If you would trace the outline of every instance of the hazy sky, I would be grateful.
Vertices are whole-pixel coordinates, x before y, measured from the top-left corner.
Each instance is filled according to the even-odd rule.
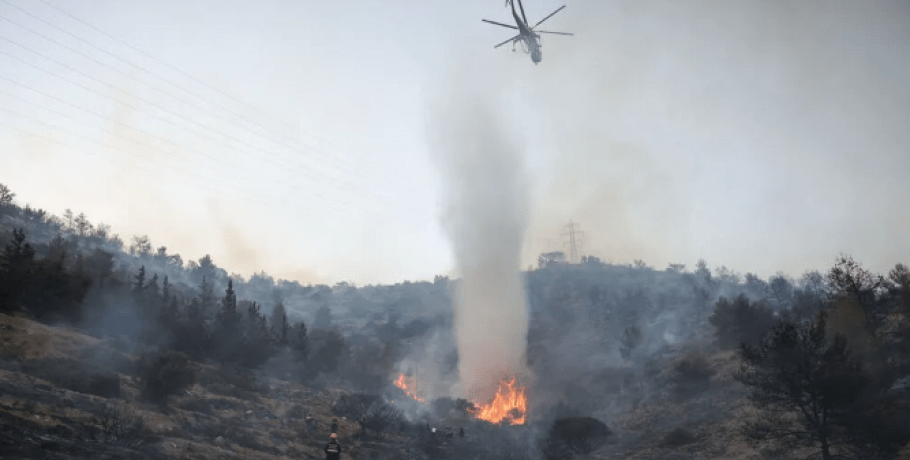
[[[309,282],[391,283],[449,273],[454,265],[451,245],[439,223],[442,212],[440,173],[430,160],[427,120],[453,74],[497,89],[510,138],[520,138],[530,183],[530,225],[522,267],[536,262],[537,253],[558,248],[562,226],[573,220],[585,231],[585,252],[619,264],[640,259],[660,269],[673,261],[693,265],[698,260],[767,276],[780,269],[795,276],[810,268],[825,269],[844,251],[878,272],[910,259],[910,8],[907,1],[575,1],[545,24],[547,29],[577,33],[575,37],[543,36],[543,62],[536,67],[524,53],[492,48],[511,32],[479,20],[511,21],[502,0],[345,2],[131,1],[0,0],[0,179],[28,203],[60,215],[66,207],[108,224],[127,242],[133,234],[148,234],[154,244],[196,260],[207,252],[226,270],[247,275],[262,268],[275,276]],[[525,0],[532,23],[563,4],[555,0]]]

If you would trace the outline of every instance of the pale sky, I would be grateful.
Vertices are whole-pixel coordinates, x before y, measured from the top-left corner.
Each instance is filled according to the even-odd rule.
[[[262,269],[277,277],[312,282],[393,283],[451,273],[455,257],[440,223],[442,193],[426,134],[434,103],[452,75],[468,75],[474,85],[495,87],[511,138],[521,139],[530,185],[530,218],[523,267],[536,262],[537,253],[560,248],[556,240],[571,218],[585,233],[584,252],[618,264],[640,259],[659,269],[676,262],[694,265],[697,260],[766,276],[780,270],[796,276],[808,269],[826,269],[842,251],[880,272],[910,259],[910,5],[905,1],[712,1],[572,0],[544,28],[575,33],[575,37],[543,36],[543,62],[536,67],[523,52],[491,47],[511,36],[508,30],[480,22],[481,18],[510,23],[511,16],[501,0],[345,2],[285,1],[129,1],[0,0],[0,180],[18,194],[18,200],[60,215],[66,207],[109,225],[126,241],[138,233],[190,260],[210,253],[218,265],[246,276]],[[556,0],[524,0],[532,24],[563,4]]]

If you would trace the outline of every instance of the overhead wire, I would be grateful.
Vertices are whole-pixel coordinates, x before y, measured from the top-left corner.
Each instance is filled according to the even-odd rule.
[[[63,48],[97,64],[110,69],[134,81],[166,95],[183,104],[200,110],[209,115],[217,117],[230,123],[237,123],[216,112],[212,112],[177,96],[169,92],[141,80],[130,74],[99,60],[27,26],[0,14],[0,19],[4,20]],[[134,67],[147,74],[154,76],[151,72],[143,67],[136,65],[84,40],[83,41],[113,57]],[[16,46],[49,59],[47,56],[9,38],[0,37]],[[192,122],[197,125],[205,127],[233,140],[237,141],[237,139],[197,122]],[[244,128],[270,143],[275,141],[255,131]],[[42,21],[74,37],[78,37],[46,21]],[[197,95],[192,91],[176,86],[189,94]],[[40,18],[17,7],[20,10],[40,20]],[[274,156],[270,151],[264,151],[267,155]],[[60,64],[72,70],[79,72],[65,65]],[[173,110],[168,112],[174,114]]]
[[[158,137],[174,146],[174,149],[167,151],[161,149],[151,144],[143,142],[133,138],[106,131],[106,133],[127,141],[167,154],[176,154],[181,160],[185,162],[189,160],[187,156],[181,152],[180,147],[164,138]],[[32,106],[66,118],[73,121],[78,122],[72,115],[61,112],[14,94],[4,91],[0,93],[16,99]],[[77,106],[73,104],[68,104],[74,107],[87,112],[108,121],[119,124],[140,134],[144,135],[148,134],[130,125],[109,117],[107,117]],[[8,79],[0,74],[0,79],[2,79],[49,97],[54,97],[28,86]],[[207,179],[218,180],[214,176]],[[204,154],[203,155],[212,159],[217,159]]]
[[[155,76],[155,75],[143,67],[137,66],[122,58],[99,47],[94,45],[87,41],[27,11],[12,4],[5,0],[0,0],[9,5],[40,21],[53,27],[107,54],[140,70],[150,75]],[[259,149],[245,142],[196,122],[173,112],[157,104],[134,95],[138,99],[150,105],[193,124],[197,125],[240,143],[247,145],[247,146],[261,151],[267,155],[272,156],[270,152]],[[171,68],[200,82],[213,89],[217,89],[174,67],[169,65],[158,59],[118,39],[83,21],[53,5],[42,1],[44,3],[82,23],[117,41],[122,43],[139,52],[152,58],[157,62],[159,62]],[[21,44],[3,37],[7,41],[13,44],[43,57],[83,76],[101,84],[115,89],[119,89],[114,86],[100,80],[60,62],[41,53],[28,48]],[[2,18],[37,35],[47,40],[76,53],[101,65],[112,68],[112,67],[102,62],[88,56],[76,50],[57,41],[45,36],[39,32],[17,23],[7,18]],[[96,94],[113,99],[109,96],[100,93],[66,78],[18,58],[7,53],[2,53],[25,64],[38,69],[62,79],[66,80],[70,83],[81,87]],[[224,108],[224,107],[209,100],[166,79],[157,77],[162,80],[168,82],[184,91],[212,104]],[[366,192],[388,205],[388,201],[381,196],[370,190]],[[165,118],[154,114],[152,115],[179,128],[180,126]],[[167,94],[176,99],[180,100],[179,98],[167,92],[146,83],[149,86],[159,91]],[[142,110],[138,108],[115,99],[116,102],[126,105],[136,110]],[[225,95],[245,105],[250,106],[226,93],[222,92]],[[137,81],[133,76],[124,73],[118,69],[114,68],[115,70]],[[235,150],[238,150],[233,146],[228,143],[222,142],[222,144],[227,145]],[[278,167],[282,167],[286,166],[273,162],[269,162]],[[304,173],[312,178],[313,176],[307,169]],[[250,130],[250,132],[253,132],[268,140],[260,133]],[[295,184],[290,187],[296,190],[300,190]],[[240,114],[242,118],[255,122]],[[211,137],[203,136],[210,140],[215,141]],[[262,124],[255,123],[259,126],[265,128]],[[218,159],[219,163],[225,160]],[[205,110],[196,105],[198,109]],[[420,215],[420,217],[426,217],[426,215]],[[196,134],[201,135],[196,130]],[[54,99],[60,100],[58,97]]]
[[[176,127],[186,129],[173,121],[156,114],[147,112],[136,106],[123,101],[118,100],[111,96],[100,92],[53,72],[5,52],[0,49],[0,54],[4,55],[36,69],[37,69],[98,95],[131,108],[141,113],[145,113]],[[42,55],[45,58],[95,81],[117,90],[118,88],[114,86],[98,80],[93,77],[49,57]],[[303,191],[297,184],[281,183],[294,190]],[[224,142],[220,143],[240,153],[244,153],[231,144]],[[284,169],[284,165],[274,161],[268,160],[267,161],[280,169]],[[212,137],[201,134],[196,131],[190,131],[210,140],[214,140]],[[307,175],[312,179],[316,179],[311,172],[304,170],[303,174]],[[220,163],[230,163],[222,159],[218,159],[205,155]],[[236,167],[242,171],[249,173],[249,170],[244,170],[241,166]],[[137,97],[136,99],[145,100]]]
[[[85,73],[68,65],[6,37],[0,36],[3,40],[52,62],[95,82],[115,90],[121,91],[153,107],[232,140],[264,153],[270,157],[277,158],[268,151],[254,146],[229,135],[192,120],[175,112],[130,92],[121,90],[117,87]],[[0,51],[3,54],[27,65],[62,79],[89,91],[141,112],[146,113],[176,127],[181,128],[178,124],[159,115],[147,112],[135,106],[116,99],[109,95],[104,94],[59,75],[55,73],[7,53]],[[43,38],[78,54],[102,65],[106,65],[82,53],[45,36],[43,34],[0,15],[0,19],[8,21]],[[383,202],[388,206],[389,202],[379,195],[371,190],[361,188],[361,191],[373,196]],[[313,179],[317,179],[309,169],[297,167],[295,172],[299,172]],[[192,130],[182,127],[210,141],[219,142],[210,136],[205,135],[196,130]],[[285,165],[269,160],[265,161],[285,171]],[[234,146],[227,142],[221,141],[220,143],[238,152],[243,153]],[[336,186],[352,186],[347,182],[342,182],[332,178],[336,182]],[[297,185],[287,185],[293,189],[300,190]]]
[[[37,0],[42,3],[101,34],[199,83],[217,92],[242,105],[252,109],[289,127],[293,130],[297,129],[288,124],[245,102],[234,96],[195,77],[190,74],[155,57],[83,20],[55,5],[43,0]],[[6,0],[0,0],[26,14],[98,50],[147,74],[157,78],[189,94],[262,128],[268,130],[265,126],[247,117],[241,112],[235,112],[202,96],[195,92],[187,89],[168,79],[156,75],[146,69],[116,55],[20,7],[13,5]],[[300,143],[299,139],[294,139],[282,132],[276,130],[275,133],[294,142]],[[349,169],[345,172],[363,177],[359,172],[354,172]],[[337,147],[322,139],[323,144],[329,144],[337,149]],[[409,190],[416,193],[414,189],[404,184]],[[393,178],[390,182],[402,184]],[[341,160],[348,165],[354,165],[345,160]],[[294,149],[285,144],[286,148]],[[337,156],[334,156],[336,160],[340,160]],[[264,137],[261,133],[256,133]]]
[[[34,136],[64,146],[81,153],[90,155],[103,160],[111,161],[113,159],[78,147],[66,142],[23,129],[11,123],[2,123],[6,126],[28,135]],[[84,136],[64,130],[59,127],[8,109],[4,107],[0,107],[0,111],[11,114],[21,119],[30,120],[55,130],[61,131],[72,136],[84,139],[89,142],[101,145],[116,150],[121,150],[114,146],[108,145]],[[154,175],[158,172],[131,164],[131,168],[140,170]],[[224,190],[216,189],[206,186],[205,188],[220,194],[226,193]],[[129,156],[137,157],[136,153],[128,153]],[[140,158],[148,158],[144,156],[137,156]]]
[[[259,108],[244,101],[202,80],[167,62],[156,57],[109,33],[55,5],[45,0],[37,0],[45,5],[124,46],[212,90],[243,106],[253,110],[283,125],[293,131],[297,131],[299,129]],[[185,89],[166,79],[162,79],[192,95],[212,104],[268,131],[268,129],[255,120],[247,117],[241,112],[234,112],[195,93]],[[338,146],[312,132],[310,136],[331,147],[335,150],[342,150]],[[276,129],[276,133],[292,141],[301,142]],[[407,187],[411,192],[418,192],[412,188]],[[348,164],[352,163],[342,160]]]
[[[259,199],[252,199],[251,196],[263,196],[259,194],[239,194],[231,189],[229,184],[227,190],[206,185],[211,182],[211,178],[202,177],[197,173],[185,170],[173,165],[155,161],[144,155],[138,155],[134,152],[126,152],[127,155],[148,160],[159,166],[163,165],[173,170],[191,175],[204,180],[203,182],[184,183],[183,185],[189,188],[203,189],[215,193],[219,196],[242,200],[252,204],[270,205],[275,203]],[[124,153],[117,146],[111,145],[65,129],[9,109],[5,107],[0,107],[0,112],[5,112],[21,119],[29,120],[88,142],[94,144],[109,148],[119,152]],[[10,123],[0,122],[1,124],[25,134],[40,138],[68,148],[74,151],[108,161],[113,161],[114,158],[106,157],[63,141],[27,130],[21,128]],[[136,169],[154,175],[159,171],[148,169],[117,158],[116,160],[125,163],[132,169]],[[328,211],[341,217],[346,215],[341,209],[330,207]],[[379,213],[370,209],[363,210],[377,218],[384,217]],[[220,184],[224,182],[214,181]],[[324,198],[330,198],[320,195]]]

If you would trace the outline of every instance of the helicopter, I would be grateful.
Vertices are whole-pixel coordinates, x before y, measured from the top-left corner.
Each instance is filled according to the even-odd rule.
[[[515,7],[515,0],[506,0],[506,5],[511,6],[512,14],[517,26],[510,25],[485,19],[481,21],[488,23],[520,31],[517,36],[512,37],[505,41],[494,46],[494,49],[511,42],[513,53],[515,50],[515,45],[520,42],[525,53],[530,55],[535,65],[542,61],[542,56],[540,38],[541,33],[547,34],[564,35],[572,36],[572,33],[546,31],[542,30],[533,30],[538,26],[551,17],[560,11],[565,8],[565,4],[541,20],[533,26],[529,26],[521,0],[517,0],[521,14],[520,19]]]

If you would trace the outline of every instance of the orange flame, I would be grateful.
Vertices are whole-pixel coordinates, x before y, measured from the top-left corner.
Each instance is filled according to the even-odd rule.
[[[526,386],[518,386],[517,376],[513,376],[510,380],[501,380],[499,383],[499,388],[493,400],[490,404],[485,404],[474,402],[475,408],[470,412],[477,418],[493,423],[507,423],[513,425],[525,424],[527,415],[527,405],[528,399]]]
[[[424,402],[424,399],[418,397],[417,392],[413,388],[405,374],[400,373],[397,380],[394,383],[397,387],[404,391],[408,396],[420,402]]]

